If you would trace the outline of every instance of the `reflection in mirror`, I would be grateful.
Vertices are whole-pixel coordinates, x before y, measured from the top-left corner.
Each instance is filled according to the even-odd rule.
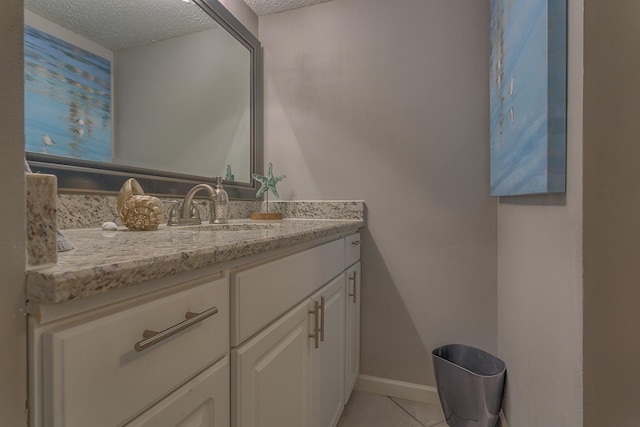
[[[255,94],[257,41],[242,27],[244,34],[233,33],[233,25],[241,26],[232,16],[223,17],[220,26],[197,4],[176,0],[142,0],[134,2],[106,2],[102,0],[25,0],[25,130],[26,150],[30,160],[91,168],[121,175],[157,175],[166,181],[209,181],[216,175],[241,186],[252,187],[251,175],[256,164]],[[197,1],[209,12],[227,11],[214,0]],[[152,187],[156,193],[173,193],[161,185]]]

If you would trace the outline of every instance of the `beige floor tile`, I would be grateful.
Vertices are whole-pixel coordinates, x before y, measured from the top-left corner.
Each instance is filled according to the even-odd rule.
[[[388,397],[358,391],[354,391],[351,396],[349,401],[338,424],[338,427],[424,427],[404,411]]]
[[[412,401],[396,398],[391,399],[426,427],[430,427],[441,423],[445,418],[440,405],[436,405]]]

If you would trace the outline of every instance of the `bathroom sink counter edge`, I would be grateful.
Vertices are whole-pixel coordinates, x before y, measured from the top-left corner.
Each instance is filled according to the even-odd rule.
[[[28,297],[31,301],[53,304],[80,299],[115,289],[121,289],[151,280],[175,274],[212,266],[314,241],[349,234],[364,226],[364,220],[286,219],[280,222],[269,223],[238,221],[224,228],[213,225],[171,227],[162,225],[157,231],[148,232],[130,231],[120,227],[117,231],[105,231],[101,229],[78,229],[64,230],[64,234],[77,248],[71,251],[59,253],[57,264],[29,270],[26,279]]]

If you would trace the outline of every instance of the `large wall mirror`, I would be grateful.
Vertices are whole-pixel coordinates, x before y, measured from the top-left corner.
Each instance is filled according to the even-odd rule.
[[[162,195],[184,195],[194,183],[213,182],[215,176],[223,176],[229,196],[236,199],[255,199],[256,182],[252,178],[252,173],[262,173],[262,103],[261,48],[259,41],[216,0],[139,0],[132,2],[93,0],[25,0],[25,152],[33,170],[57,175],[60,192],[116,192],[127,178],[136,177],[147,193]]]

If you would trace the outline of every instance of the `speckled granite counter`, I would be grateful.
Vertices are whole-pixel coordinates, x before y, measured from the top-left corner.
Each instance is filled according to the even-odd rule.
[[[155,232],[133,232],[125,229],[109,232],[98,229],[81,229],[65,230],[64,234],[77,246],[75,250],[58,254],[57,265],[27,271],[27,293],[30,300],[48,303],[59,303],[87,297],[113,289],[128,287],[145,281],[213,265],[330,236],[354,231],[365,224],[360,220],[326,220],[286,219],[281,222],[252,226],[249,221],[232,222],[231,230],[216,231],[215,226],[172,227],[162,226]],[[247,229],[252,227],[265,228]]]

